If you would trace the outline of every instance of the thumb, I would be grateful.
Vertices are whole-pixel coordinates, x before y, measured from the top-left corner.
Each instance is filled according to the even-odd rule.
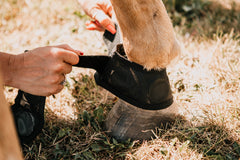
[[[99,22],[103,28],[104,28],[113,34],[117,33],[116,32],[115,26],[113,22],[110,18],[104,11],[98,9],[97,8],[93,14],[93,18]]]

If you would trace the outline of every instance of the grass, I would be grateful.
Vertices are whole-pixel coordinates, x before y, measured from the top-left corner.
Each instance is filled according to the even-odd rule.
[[[190,0],[192,1],[186,0],[164,0],[167,9],[170,15],[174,25],[175,26],[181,27],[182,34],[190,33],[190,35],[204,37],[213,38],[214,35],[219,32],[222,33],[229,33],[233,29],[236,33],[240,33],[240,16],[239,12],[240,8],[240,2],[231,0],[220,1],[208,0]],[[235,35],[239,38],[239,34]]]
[[[23,153],[26,159],[147,159],[234,159],[238,160],[240,155],[240,64],[239,1],[223,0],[225,1],[195,0],[163,0],[173,21],[177,36],[182,46],[183,52],[177,63],[168,68],[169,77],[176,102],[181,106],[181,114],[186,119],[177,121],[169,128],[160,127],[155,130],[155,137],[149,141],[131,141],[119,142],[108,135],[103,128],[104,119],[115,102],[117,98],[95,84],[92,70],[75,68],[67,77],[67,83],[63,91],[53,97],[47,97],[45,115],[46,121],[43,131],[30,146],[23,146]],[[32,2],[27,0],[17,1],[3,0],[1,4],[0,17],[0,47],[1,51],[10,52],[16,54],[35,47],[47,45],[55,45],[61,43],[68,43],[74,48],[81,50],[87,54],[106,54],[106,49],[98,32],[92,32],[84,30],[84,22],[88,19],[74,0],[66,2],[62,0],[53,1],[42,0]],[[6,87],[5,91],[8,102],[12,103],[16,95],[16,89]]]

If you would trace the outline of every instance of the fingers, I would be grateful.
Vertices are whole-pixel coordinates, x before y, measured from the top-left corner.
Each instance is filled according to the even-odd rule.
[[[54,87],[54,85],[58,85],[62,83],[65,79],[65,74],[54,74],[50,76],[46,79],[45,80],[44,82],[48,85],[49,85],[49,88],[51,88],[51,86]]]
[[[86,29],[90,30],[94,30],[103,31],[106,29],[104,28],[103,28],[99,22],[95,20],[96,21],[88,21],[85,23],[86,27]]]
[[[44,86],[47,88],[45,90],[46,92],[44,96],[48,96],[59,93],[64,87],[65,78],[65,74],[56,74],[52,75],[50,78],[49,76],[48,80],[44,83],[48,85]]]
[[[65,81],[66,77],[65,78],[65,74],[62,74],[62,76],[60,76],[58,84],[59,84],[63,85]]]
[[[68,50],[73,52],[79,55],[82,55],[82,52],[78,50],[74,50],[73,48],[66,44],[63,44],[55,46],[56,47]]]
[[[72,65],[71,65],[67,63],[58,63],[60,64],[56,64],[52,69],[52,73],[63,74],[67,74],[71,72],[72,70]]]
[[[108,3],[108,5],[106,7],[106,14],[110,16],[111,18],[113,15],[113,8],[111,4],[112,3]]]
[[[87,23],[86,25],[88,30],[93,30],[104,31],[105,29],[112,33],[113,34],[117,33],[116,32],[115,26],[111,18],[113,14],[113,8],[111,4],[110,0],[78,0],[79,3],[84,10],[87,15],[88,15],[95,20],[99,22],[100,26],[98,24],[91,22],[93,23]]]
[[[53,87],[50,89],[49,90],[45,95],[46,96],[48,96],[56,94],[60,92],[60,90],[61,92],[64,87],[65,86],[59,83],[58,85],[55,85],[55,87]]]
[[[60,54],[60,56],[63,60],[65,62],[69,64],[74,65],[78,63],[79,61],[79,56],[73,52],[64,50],[62,52],[64,53]]]
[[[74,65],[78,63],[79,61],[79,56],[77,56],[83,54],[80,51],[72,49],[70,46],[66,45],[60,45],[55,47],[59,47],[57,48],[52,48],[52,52],[55,52],[60,59],[69,64]]]
[[[117,33],[116,32],[115,26],[111,19],[110,18],[104,11],[99,9],[95,9],[93,12],[93,13],[92,17],[100,23],[102,27],[106,29],[113,34]]]

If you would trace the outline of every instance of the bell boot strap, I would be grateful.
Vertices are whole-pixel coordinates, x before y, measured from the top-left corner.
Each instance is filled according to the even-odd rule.
[[[111,58],[112,57],[106,56],[79,56],[79,60],[78,64],[74,65],[76,67],[88,68],[95,69],[97,72],[102,73],[105,69],[107,65]]]

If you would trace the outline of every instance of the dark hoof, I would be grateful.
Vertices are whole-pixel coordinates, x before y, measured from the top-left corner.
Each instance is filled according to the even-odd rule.
[[[41,132],[44,125],[44,113],[45,101],[46,97],[39,96],[35,96],[24,92],[20,90],[19,90],[17,96],[15,100],[15,104],[11,106],[12,112],[14,117],[15,125],[17,130],[18,136],[22,145],[31,143],[37,135]]]
[[[152,131],[153,130],[157,127],[159,127],[175,121],[178,115],[178,106],[175,102],[172,105],[165,109],[159,110],[153,110],[155,111],[141,109],[131,105],[120,99],[113,107],[109,113],[105,122],[105,128],[108,133],[113,137],[118,140],[129,140],[127,139],[136,140],[147,140],[155,137]]]

